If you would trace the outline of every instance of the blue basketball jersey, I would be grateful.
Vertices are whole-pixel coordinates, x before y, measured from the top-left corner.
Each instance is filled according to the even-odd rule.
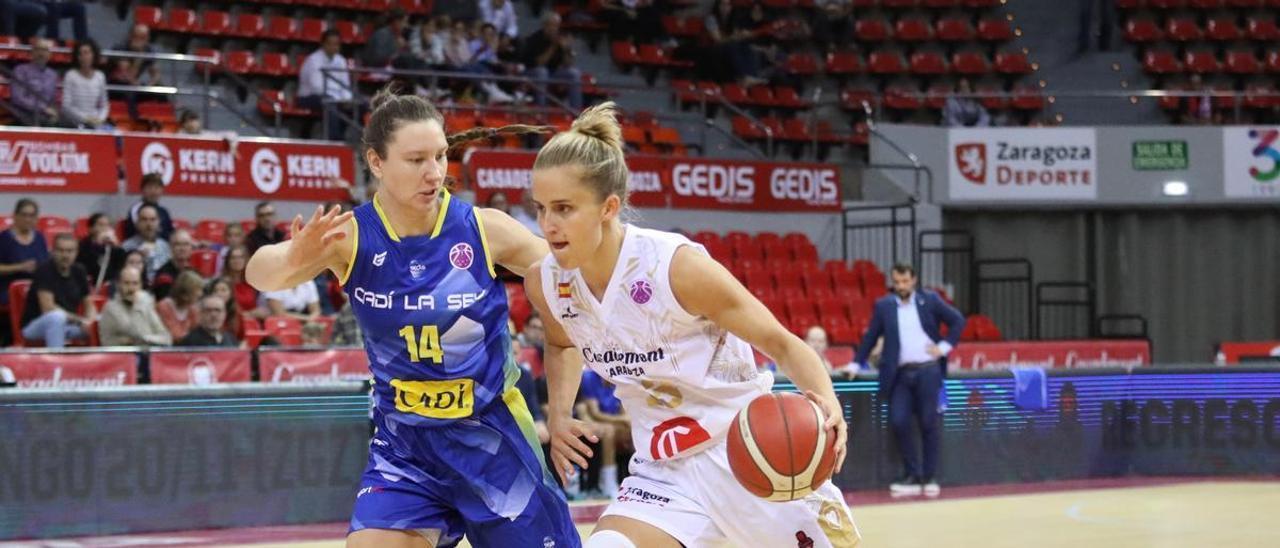
[[[478,210],[445,192],[437,221],[431,235],[399,237],[391,226],[376,199],[354,209],[355,230],[354,253],[342,284],[361,328],[375,383],[375,404],[394,436],[396,424],[436,426],[479,415],[497,401],[520,375],[511,355],[505,287],[497,280]]]

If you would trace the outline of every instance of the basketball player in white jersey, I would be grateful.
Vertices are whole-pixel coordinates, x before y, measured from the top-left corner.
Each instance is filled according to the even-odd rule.
[[[646,548],[724,546],[802,548],[857,545],[859,535],[840,491],[828,481],[807,497],[792,502],[769,502],[749,493],[733,476],[727,460],[725,436],[737,412],[755,398],[769,392],[774,378],[755,369],[751,344],[776,359],[780,367],[824,412],[826,426],[836,428],[837,471],[844,460],[847,428],[829,378],[818,356],[800,339],[787,331],[769,311],[698,245],[679,235],[640,228],[618,220],[626,204],[628,173],[623,157],[621,133],[611,102],[585,110],[568,131],[556,135],[538,154],[533,171],[532,195],[552,254],[527,270],[526,291],[544,319],[552,460],[561,478],[574,473],[573,466],[585,467],[591,452],[579,435],[597,441],[585,424],[571,418],[571,410],[579,385],[583,362],[614,385],[630,418],[635,451],[628,477],[584,546],[588,548]]]

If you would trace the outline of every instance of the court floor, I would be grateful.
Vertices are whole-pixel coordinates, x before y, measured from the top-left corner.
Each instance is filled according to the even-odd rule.
[[[1025,548],[1081,548],[1280,547],[1280,481],[1219,481],[1188,480],[1155,485],[1064,490],[992,495],[990,491],[958,489],[944,490],[943,499],[891,501],[879,494],[854,493],[853,512],[864,539],[859,548]],[[0,548],[127,546],[225,546],[249,548],[335,548],[343,546],[344,523],[250,529],[0,543]],[[594,525],[586,522],[578,528],[586,536]]]

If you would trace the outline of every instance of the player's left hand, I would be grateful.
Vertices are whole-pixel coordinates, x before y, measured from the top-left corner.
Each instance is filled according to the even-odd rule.
[[[804,395],[817,404],[822,410],[825,417],[824,429],[834,428],[836,436],[835,449],[835,473],[840,473],[847,453],[847,425],[840,404],[834,396],[824,397],[808,389]]]

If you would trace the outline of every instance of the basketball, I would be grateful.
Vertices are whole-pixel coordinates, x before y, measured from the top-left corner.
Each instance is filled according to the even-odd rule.
[[[796,393],[775,393],[758,397],[739,413],[731,426],[728,438],[728,459],[734,476],[751,493],[770,501],[783,502],[803,498],[831,477],[834,467],[836,435],[834,429],[823,429],[824,416],[817,404]]]

